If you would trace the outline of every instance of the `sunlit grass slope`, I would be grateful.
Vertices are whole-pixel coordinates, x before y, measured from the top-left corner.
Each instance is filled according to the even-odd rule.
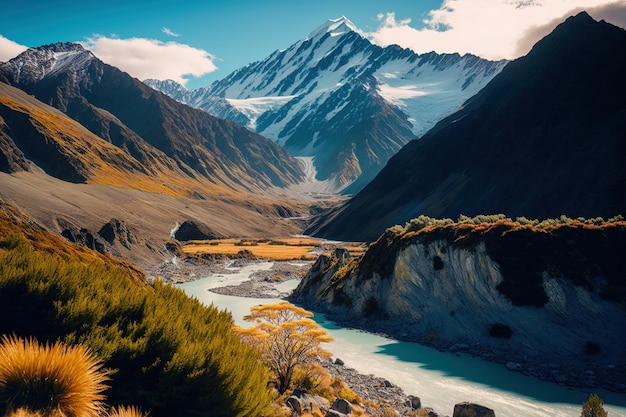
[[[149,166],[144,165],[122,149],[94,134],[85,127],[54,108],[40,102],[22,91],[0,82],[0,125],[7,125],[9,131],[18,137],[29,157],[50,175],[67,181],[81,183],[94,183],[161,193],[178,196],[193,197],[210,194],[233,194],[232,190],[211,182],[205,178],[194,178],[187,175],[171,160],[163,154],[160,159],[153,159]]]

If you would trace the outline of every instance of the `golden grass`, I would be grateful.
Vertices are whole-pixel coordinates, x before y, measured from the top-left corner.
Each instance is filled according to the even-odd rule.
[[[141,409],[135,406],[118,406],[113,409],[108,413],[109,417],[146,417],[150,413],[145,413],[141,411]]]
[[[304,259],[311,260],[316,258],[315,254],[309,253],[321,244],[319,240],[308,238],[288,238],[277,241],[261,240],[229,239],[204,241],[195,242],[188,244],[183,247],[184,252],[188,254],[194,254],[203,253],[225,255],[234,255],[243,250],[248,250],[256,257],[265,259],[282,260],[287,260]]]
[[[32,338],[28,339],[4,335],[1,340],[0,347],[0,414],[28,416],[36,415],[44,417],[60,416],[71,417],[98,417],[103,409],[102,401],[105,397],[102,393],[108,386],[104,384],[109,378],[101,371],[101,363],[83,346],[67,346],[60,343],[42,345]]]
[[[197,241],[193,241],[187,244],[183,248],[184,253],[192,255],[197,254],[234,255],[243,250],[248,250],[257,258],[276,260],[312,260],[316,259],[322,249],[322,241],[318,239],[306,237],[289,237],[272,240],[262,239],[224,239]],[[366,248],[358,244],[347,243],[339,245],[348,249],[353,256],[362,254]]]
[[[0,95],[0,104],[18,112],[28,115],[34,127],[45,135],[49,141],[56,142],[66,155],[84,168],[82,174],[87,175],[86,184],[99,184],[129,189],[135,189],[181,197],[193,197],[200,194],[211,195],[228,195],[236,193],[225,186],[216,185],[207,180],[190,178],[181,171],[158,162],[152,165],[153,174],[148,175],[142,172],[141,163],[116,146],[97,136],[75,121],[53,108],[35,106],[21,99]]]

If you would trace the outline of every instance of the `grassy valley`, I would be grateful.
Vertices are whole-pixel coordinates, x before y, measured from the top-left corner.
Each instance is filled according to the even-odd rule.
[[[225,239],[187,242],[183,247],[184,253],[191,256],[201,257],[205,255],[236,255],[246,250],[254,258],[282,261],[289,260],[314,260],[322,253],[328,253],[337,246],[348,249],[355,257],[361,255],[366,249],[363,244],[355,243],[324,243],[318,239],[306,237],[292,237],[290,238],[266,239]]]

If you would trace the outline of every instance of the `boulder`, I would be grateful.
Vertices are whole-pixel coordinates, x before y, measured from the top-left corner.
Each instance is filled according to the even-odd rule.
[[[348,417],[349,415],[341,413],[335,410],[330,410],[326,413],[325,417]]]
[[[421,408],[421,399],[418,397],[413,395],[409,395],[407,399],[407,406],[408,406],[413,409],[417,409]]]
[[[338,398],[333,404],[331,408],[331,410],[333,410],[346,415],[350,415],[352,411],[352,404],[346,400],[341,398]]]
[[[495,417],[495,414],[493,410],[483,406],[476,404],[467,402],[463,402],[455,405],[454,410],[453,417]]]
[[[190,220],[187,220],[182,223],[174,233],[174,238],[179,241],[200,240],[206,240],[219,239],[225,237],[220,234],[215,232],[205,224],[198,224]]]
[[[292,396],[288,397],[286,401],[286,405],[290,407],[294,412],[297,415],[301,415],[303,412],[303,405],[298,397],[292,395]]]
[[[429,407],[421,409],[423,413],[419,415],[423,415],[427,417],[443,417],[433,409]]]
[[[329,402],[325,398],[311,395],[304,391],[300,390],[294,390],[293,394],[286,399],[286,404],[293,409],[296,414],[300,415],[304,413],[311,413],[314,407],[316,407],[325,413],[329,408]]]
[[[341,366],[345,365],[344,361],[339,358],[336,358],[334,362],[336,365],[340,365]]]

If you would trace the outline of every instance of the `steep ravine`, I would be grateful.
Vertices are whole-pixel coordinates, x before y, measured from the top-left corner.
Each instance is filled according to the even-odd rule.
[[[334,319],[350,325],[388,334],[399,339],[418,341],[446,349],[455,349],[479,355],[488,360],[504,363],[507,367],[549,380],[574,386],[602,387],[626,393],[626,335],[621,331],[626,318],[624,259],[609,249],[623,247],[626,230],[623,224],[604,228],[578,225],[540,231],[500,224],[487,227],[449,226],[408,233],[386,232],[360,260],[350,259],[348,252],[339,250],[331,257],[320,257],[292,295],[293,300],[315,310],[333,314]],[[517,247],[520,255],[529,259],[516,259],[513,255]],[[559,244],[561,240],[569,248],[567,253]],[[516,233],[523,234],[524,241],[515,238]]]

